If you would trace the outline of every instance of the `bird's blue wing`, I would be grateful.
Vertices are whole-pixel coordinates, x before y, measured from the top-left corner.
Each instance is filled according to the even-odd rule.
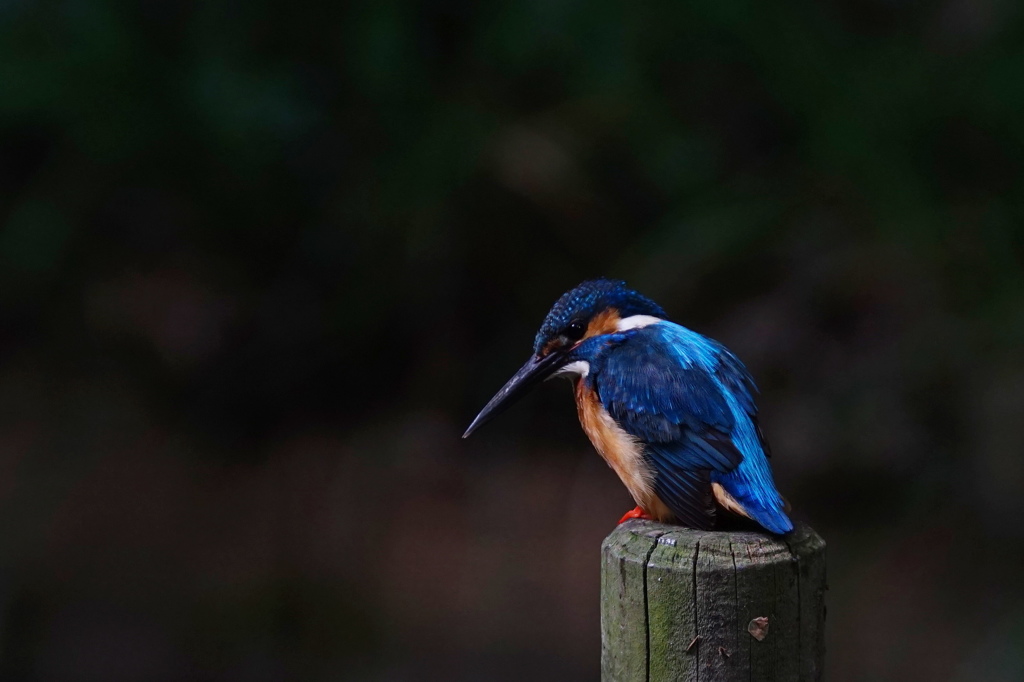
[[[616,340],[614,352],[602,353],[588,377],[610,415],[625,431],[644,443],[646,456],[655,470],[655,492],[682,522],[697,528],[708,528],[713,520],[714,509],[711,496],[711,473],[725,474],[735,469],[744,457],[731,438],[736,418],[723,392],[723,383],[715,376],[720,367],[722,346],[673,323],[663,322],[622,334]],[[735,378],[736,385],[742,385],[743,378]]]
[[[759,426],[757,415],[758,410],[754,398],[758,391],[753,379],[743,363],[728,349],[712,340],[706,339],[719,350],[717,356],[718,364],[714,372],[715,376],[729,392],[753,424],[757,439],[765,455],[771,457],[771,452],[769,444]]]
[[[644,444],[644,455],[655,470],[655,492],[682,522],[697,528],[707,528],[714,520],[710,483],[717,482],[762,526],[780,534],[792,529],[774,485],[766,458],[769,449],[757,423],[756,388],[746,368],[728,349],[714,341],[674,323],[665,321],[615,335],[615,339],[605,347],[615,351],[595,354],[588,379],[611,416],[626,431]]]
[[[703,468],[725,473],[735,468],[743,458],[730,438],[737,420],[723,392],[723,383],[718,377],[723,349],[719,344],[675,324],[663,322],[619,335],[614,346],[614,352],[602,353],[591,369],[588,380],[598,392],[602,405],[625,431],[645,443],[666,450],[680,450],[675,456],[684,469]],[[753,406],[753,399],[746,393],[746,402]],[[730,383],[742,384],[742,379],[730,379]]]

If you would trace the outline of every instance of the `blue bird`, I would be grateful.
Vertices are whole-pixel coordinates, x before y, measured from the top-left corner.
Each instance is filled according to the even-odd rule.
[[[757,422],[756,386],[742,362],[722,344],[668,320],[662,308],[621,281],[599,279],[586,281],[562,296],[550,310],[535,338],[532,357],[483,408],[463,435],[464,439],[542,380],[561,374],[573,379],[578,413],[583,429],[599,453],[626,486],[638,506],[619,521],[638,517],[682,524],[697,529],[712,529],[718,508],[751,519],[772,533],[783,534],[794,529],[776,489],[768,460],[769,448]]]

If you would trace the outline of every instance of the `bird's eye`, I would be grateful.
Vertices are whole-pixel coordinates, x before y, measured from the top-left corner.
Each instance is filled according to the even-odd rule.
[[[578,340],[582,338],[585,332],[586,328],[582,321],[577,320],[570,323],[566,328],[564,334],[567,337],[572,340]]]

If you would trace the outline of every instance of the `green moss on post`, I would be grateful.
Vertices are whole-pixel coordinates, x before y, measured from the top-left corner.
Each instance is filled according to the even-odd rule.
[[[824,650],[825,542],[805,525],[783,538],[752,532],[705,532],[635,519],[619,526],[602,544],[602,678],[604,682],[665,682],[681,680],[763,681],[820,680]]]

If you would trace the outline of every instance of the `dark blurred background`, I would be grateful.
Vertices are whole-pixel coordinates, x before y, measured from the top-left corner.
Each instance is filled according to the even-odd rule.
[[[620,276],[663,304],[678,321],[725,342],[746,361],[762,388],[761,409],[780,489],[829,543],[828,669],[830,680],[1024,680],[1024,234],[1024,21],[1009,0],[627,3],[602,0],[267,2],[16,0],[0,3],[0,672],[2,680],[598,680],[599,544],[632,501],[580,432],[567,384],[552,382],[465,443],[458,438],[478,408],[527,357],[535,328],[559,293],[592,275]]]

